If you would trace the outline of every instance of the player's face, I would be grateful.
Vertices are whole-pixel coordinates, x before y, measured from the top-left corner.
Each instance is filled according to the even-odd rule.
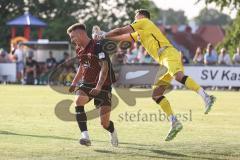
[[[138,13],[135,15],[135,20],[137,20],[143,18],[144,18],[144,16]]]
[[[73,31],[69,34],[71,42],[72,43],[76,45],[81,45],[82,40],[81,37],[82,39],[81,32],[82,31],[76,30],[74,31]]]

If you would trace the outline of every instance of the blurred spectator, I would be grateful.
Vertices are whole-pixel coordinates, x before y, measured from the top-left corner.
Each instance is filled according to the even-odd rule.
[[[137,54],[136,54],[129,49],[127,51],[125,63],[135,63],[137,60]]]
[[[38,63],[33,59],[33,52],[31,51],[29,51],[28,56],[26,59],[25,78],[26,76],[26,84],[31,84],[29,85],[37,84],[37,67]]]
[[[203,64],[204,62],[204,57],[201,47],[198,47],[196,50],[195,57],[194,55],[193,62],[196,64]]]
[[[59,63],[60,66],[61,64],[62,72],[60,74],[59,79],[60,83],[66,85],[70,85],[75,75],[75,69],[74,65],[70,59],[71,59],[68,53],[66,52],[64,52],[64,57]]]
[[[137,55],[138,55],[141,44],[140,42],[135,42],[132,50],[131,51],[133,56],[137,57]]]
[[[17,44],[15,43],[11,43],[10,53],[13,55],[14,55],[17,48]]]
[[[233,63],[236,65],[240,65],[240,47],[238,47],[236,52],[233,56]]]
[[[17,47],[14,53],[14,56],[16,60],[17,72],[17,79],[19,83],[20,81],[23,85],[24,81],[23,77],[24,67],[24,58],[23,45],[19,44],[17,44]]]
[[[58,64],[62,64],[68,60],[70,59],[70,57],[68,53],[66,52],[64,52],[64,58],[61,60],[60,60]]]
[[[153,63],[153,59],[152,58],[147,52],[146,50],[144,53],[144,58],[142,63]]]
[[[113,55],[112,60],[114,64],[121,64],[125,63],[127,58],[126,59],[126,55],[127,51],[125,50],[123,50],[119,48],[116,54]]]
[[[11,60],[7,52],[2,49],[0,49],[0,63],[10,63],[11,61]]]
[[[229,53],[227,53],[225,48],[222,48],[218,57],[218,64],[223,65],[231,65],[232,64],[231,59]]]
[[[145,50],[143,46],[142,45],[139,47],[139,51],[137,57],[139,63],[144,63],[145,55]]]
[[[126,62],[126,58],[127,59],[124,51],[119,48],[117,52],[114,54],[112,56],[111,60],[113,65],[113,69],[115,73],[116,80],[118,80],[120,75],[121,65]]]
[[[66,85],[70,85],[74,78],[75,74],[75,68],[72,66],[65,66],[63,69],[63,70],[60,75],[59,78],[60,83]]]
[[[47,70],[50,70],[55,67],[57,63],[55,57],[54,59],[53,54],[51,50],[49,53],[49,58],[47,58],[46,62],[46,66]]]
[[[185,64],[189,64],[189,60],[188,59],[184,54],[182,51],[180,51],[182,59],[182,63]]]
[[[38,81],[39,79],[39,83],[40,85],[44,84],[47,84],[49,79],[49,76],[52,71],[53,68],[57,65],[57,61],[56,60],[53,56],[53,54],[51,50],[49,53],[49,58],[46,59],[46,62],[44,66],[41,70],[40,73],[38,71],[39,76]]]
[[[207,47],[206,54],[205,52],[204,59],[204,64],[207,65],[213,65],[217,64],[218,58],[218,56],[212,45],[212,44],[209,43]]]

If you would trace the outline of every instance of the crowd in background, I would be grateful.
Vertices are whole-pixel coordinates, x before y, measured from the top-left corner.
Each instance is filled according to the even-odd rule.
[[[208,43],[205,54],[203,51],[199,46],[197,49],[195,55],[193,59],[193,63],[196,64],[214,65],[240,65],[240,50],[239,46],[236,50],[236,53],[233,54],[232,59],[229,53],[226,49],[227,48],[221,48],[219,53],[217,53],[212,44],[209,44]]]
[[[49,56],[46,60],[45,62],[37,62],[34,58],[34,53],[32,50],[28,50],[27,52],[23,49],[23,45],[17,44],[19,45],[16,45],[11,54],[9,54],[1,48],[0,53],[0,63],[16,63],[16,68],[17,76],[16,74],[17,79],[17,83],[26,84],[47,84],[49,79],[49,76],[53,69],[55,69],[57,66],[62,65],[62,71],[60,75],[58,80],[62,83],[71,82],[74,77],[75,73],[75,69],[73,65],[74,64],[69,64],[68,61],[71,57],[70,57],[69,53],[65,52],[62,54],[64,55],[63,59],[58,62],[56,60],[53,55],[52,51],[49,51]]]
[[[25,84],[47,84],[48,82],[49,75],[54,68],[58,65],[63,64],[63,68],[59,77],[58,81],[63,84],[70,83],[73,79],[76,72],[76,68],[72,64],[66,63],[70,58],[69,54],[65,52],[64,57],[61,61],[57,62],[50,50],[49,55],[45,62],[38,62],[34,60],[34,56],[33,51],[29,50],[27,54],[23,51],[23,45],[17,45],[14,49],[11,54],[9,54],[1,48],[0,52],[0,63],[16,63],[17,70],[17,77],[18,83]],[[205,49],[198,47],[194,56],[193,59],[189,59],[180,51],[182,55],[182,61],[184,64],[201,65],[240,65],[240,48],[236,48],[236,53],[234,53],[232,58],[226,49],[222,48],[218,54],[217,52],[212,44],[208,44]],[[158,64],[147,52],[140,43],[134,43],[132,47],[128,49],[123,49],[119,48],[116,54],[113,54],[112,61],[115,66],[116,75],[118,74],[119,66],[121,66],[117,64]]]
[[[182,55],[182,60],[183,64],[188,64],[209,65],[240,65],[240,48],[238,47],[232,57],[231,57],[229,52],[225,48],[221,48],[218,54],[213,45],[209,43],[206,47],[206,49],[201,49],[203,48],[198,47],[194,56],[192,59],[187,58],[184,53],[185,52],[180,51]],[[129,64],[133,63],[134,64],[138,63],[151,64],[155,64],[156,62],[139,43],[134,43],[134,46],[130,49],[126,50],[122,50],[120,49],[117,54],[119,58],[119,62],[120,61],[125,64]]]

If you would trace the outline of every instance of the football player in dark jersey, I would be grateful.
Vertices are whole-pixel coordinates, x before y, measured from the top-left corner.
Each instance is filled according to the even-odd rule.
[[[76,44],[76,54],[79,61],[79,67],[74,79],[69,89],[69,92],[76,92],[76,117],[82,136],[80,140],[80,144],[90,146],[91,144],[87,127],[87,117],[84,109],[84,105],[88,103],[92,99],[94,99],[94,103],[97,108],[99,108],[100,112],[101,125],[110,133],[111,144],[114,146],[118,146],[118,142],[117,133],[114,124],[110,119],[111,105],[111,93],[112,85],[115,81],[115,76],[112,68],[110,59],[107,53],[102,50],[101,42],[89,38],[86,32],[86,27],[84,24],[76,23],[71,26],[67,29],[67,33],[70,38],[72,43]]]

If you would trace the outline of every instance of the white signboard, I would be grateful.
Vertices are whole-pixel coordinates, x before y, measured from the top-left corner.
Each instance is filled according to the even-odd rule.
[[[196,82],[202,86],[219,86],[226,87],[230,86],[235,87],[240,87],[240,66],[196,66],[192,65],[194,66],[186,66],[184,67],[185,71],[185,75],[191,76]],[[157,80],[161,73],[166,73],[162,71],[158,65],[148,65],[140,64],[142,65],[134,64],[126,64],[121,66],[120,75],[118,81],[116,82],[120,84],[141,85],[151,85],[155,83],[155,80]],[[174,80],[172,82],[173,85],[182,85]]]
[[[1,81],[5,81],[16,82],[16,63],[0,63],[0,79]]]
[[[201,85],[204,86],[240,86],[240,67],[222,66],[185,66],[185,74],[190,76],[197,82]],[[178,82],[174,81],[173,80],[173,84],[178,84]]]

